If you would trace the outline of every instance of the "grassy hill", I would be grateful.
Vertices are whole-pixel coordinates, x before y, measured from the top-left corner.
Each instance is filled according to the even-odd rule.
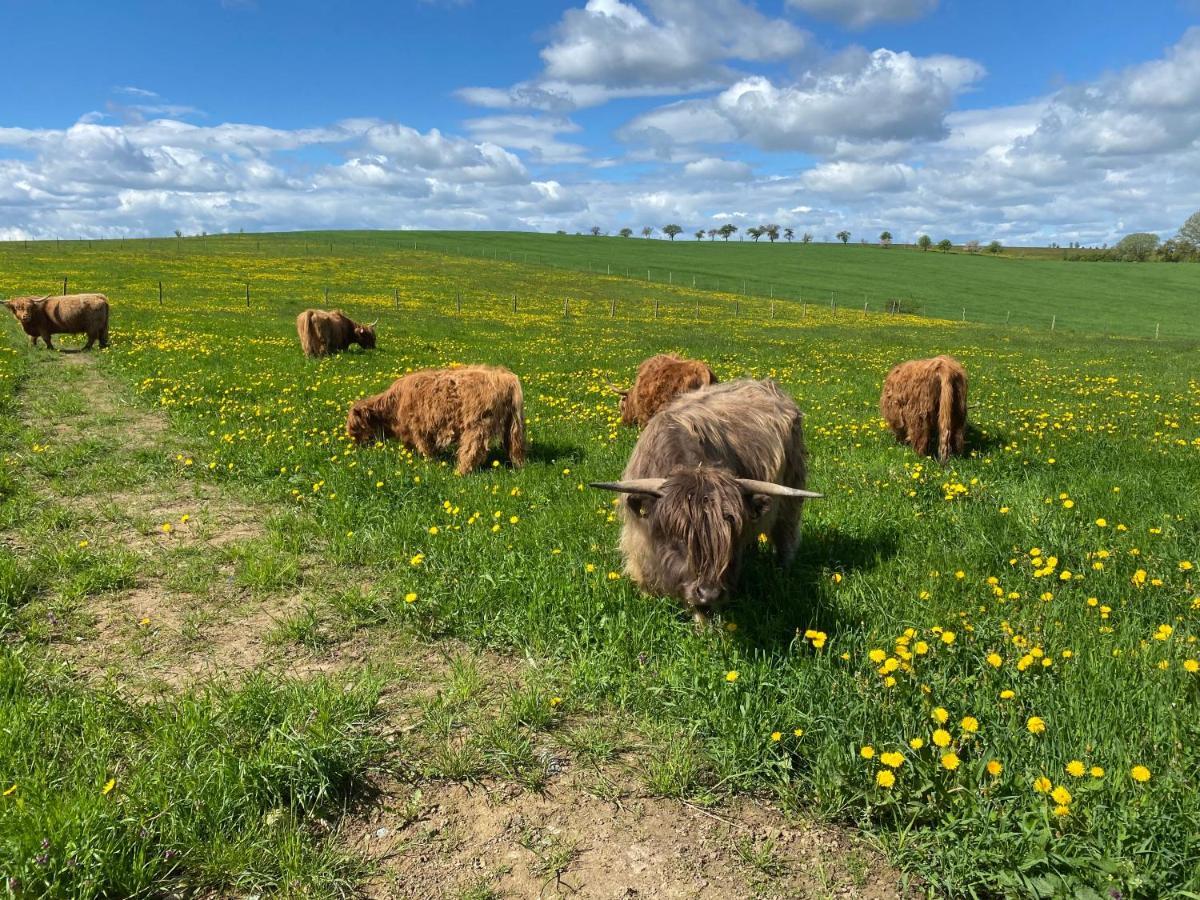
[[[815,244],[696,240],[683,235],[675,241],[510,232],[341,232],[229,235],[138,242],[144,258],[170,260],[208,254],[257,254],[264,259],[293,256],[314,261],[411,250],[622,277],[609,283],[618,297],[630,295],[625,279],[762,300],[795,301],[854,310],[882,311],[895,299],[903,310],[929,317],[1060,331],[1138,337],[1200,338],[1200,265],[1067,262],[1041,254],[1004,255],[922,252],[910,246]],[[123,245],[121,241],[0,244],[0,259],[20,260],[22,251],[62,256],[61,273],[69,276],[74,253],[110,251]],[[355,270],[339,264],[327,277],[348,288],[368,290],[376,286],[355,283]],[[488,283],[468,272],[447,288],[455,294],[488,289]],[[231,277],[253,278],[253,268]]]
[[[411,249],[456,237],[334,234],[0,248],[0,295],[69,285],[113,296],[112,347],[90,354],[34,352],[5,313],[0,334],[0,448],[0,691],[14,709],[0,746],[0,872],[35,891],[62,897],[245,893],[345,897],[366,878],[344,809],[406,810],[393,871],[421,869],[440,852],[421,843],[427,804],[453,810],[451,785],[481,781],[560,799],[566,773],[607,755],[627,760],[635,797],[681,797],[700,805],[765,794],[795,817],[852,824],[941,896],[1180,897],[1200,892],[1200,796],[1195,788],[1200,722],[1200,594],[1195,470],[1200,450],[1200,383],[1181,341],[1082,340],[1001,326],[786,306],[772,322],[765,302],[714,293],[534,265],[537,252],[586,266],[588,258],[709,262],[715,277],[822,271],[832,284],[938,283],[947,297],[987,295],[1035,322],[1060,307],[1085,326],[1090,295],[1121,279],[1181,315],[1184,294],[1166,288],[1200,268],[1040,264],[849,247],[721,246],[538,236],[461,236],[457,256]],[[772,376],[804,409],[811,486],[827,495],[805,507],[800,557],[785,571],[756,549],[719,628],[698,633],[672,601],[642,595],[621,572],[613,498],[585,486],[620,474],[638,435],[620,426],[610,382],[627,382],[641,358],[667,349],[707,359],[722,379]],[[505,363],[523,378],[530,462],[518,471],[501,460],[465,477],[395,446],[350,447],[344,429],[347,404],[411,369],[460,362]],[[962,358],[972,377],[969,454],[943,467],[914,456],[880,426],[879,383],[894,361],[938,352]],[[379,349],[311,361],[300,356],[293,323],[297,310],[325,299],[360,319],[379,319]],[[427,672],[444,637],[489,654],[479,671],[523,671],[520,687],[430,689]],[[197,659],[242,660],[248,644],[279,647],[278,668],[259,678]],[[1107,306],[1135,323],[1149,300]],[[594,842],[573,833],[585,866]],[[507,875],[479,872],[499,894]],[[363,789],[368,769],[390,774]]]

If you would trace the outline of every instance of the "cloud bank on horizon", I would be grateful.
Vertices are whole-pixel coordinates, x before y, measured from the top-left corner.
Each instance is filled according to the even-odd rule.
[[[563,229],[571,232],[677,222],[690,229],[777,222],[826,240],[843,227],[870,237],[887,227],[901,241],[921,233],[1015,244],[1113,241],[1128,230],[1173,232],[1200,202],[1200,27],[1183,28],[1161,55],[1007,104],[971,106],[972,94],[990,78],[985,63],[965,56],[862,44],[860,33],[878,26],[903,36],[903,26],[939,14],[938,0],[785,0],[774,15],[745,0],[589,0],[569,8],[541,35],[534,77],[507,84],[462,84],[453,93],[445,122],[424,130],[384,118],[338,118],[306,129],[221,121],[149,86],[116,86],[104,112],[85,111],[63,127],[32,127],[0,119],[0,239],[109,236],[311,228]],[[816,27],[832,28],[839,41],[819,40]],[[264,15],[257,5],[241,5],[244,15]],[[473,113],[453,115],[455,103]]]

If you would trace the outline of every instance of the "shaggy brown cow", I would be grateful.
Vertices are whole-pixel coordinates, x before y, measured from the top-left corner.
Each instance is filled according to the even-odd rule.
[[[807,453],[803,436],[803,414],[774,382],[741,379],[700,389],[682,396],[652,419],[640,436],[620,482],[591,485],[627,494],[621,508],[622,530],[620,543],[628,575],[647,593],[670,595],[685,602],[701,622],[736,580],[743,553],[759,533],[769,533],[781,566],[791,561],[799,542],[799,523],[804,499],[822,496],[805,489]]]
[[[375,322],[364,325],[358,325],[339,310],[328,311],[309,309],[298,314],[296,325],[302,348],[307,357],[318,357],[348,349],[350,343],[357,343],[364,349],[373,349],[376,345]]]
[[[84,349],[90,349],[98,339],[102,349],[108,346],[109,303],[105,295],[97,293],[34,297],[16,297],[4,302],[30,337],[34,347],[40,337],[49,349],[55,349],[50,338],[55,334],[86,334],[88,339]]]
[[[384,437],[395,439],[429,458],[453,444],[458,444],[456,472],[464,474],[478,467],[486,459],[489,442],[493,438],[501,440],[512,466],[521,467],[525,460],[524,414],[522,388],[518,377],[506,368],[478,365],[454,368],[418,371],[401,377],[385,392],[360,400],[353,405],[348,415],[347,432],[357,444]]]
[[[964,448],[967,413],[967,379],[964,367],[952,357],[943,355],[930,359],[911,360],[897,365],[886,376],[880,401],[880,411],[899,442],[908,443],[919,455],[935,455],[943,464],[951,454],[961,454]]]
[[[657,412],[680,394],[717,383],[718,379],[708,365],[701,361],[685,359],[672,354],[660,354],[645,360],[640,364],[633,388],[626,390],[615,389],[620,396],[621,423],[626,426],[635,425],[644,427]]]

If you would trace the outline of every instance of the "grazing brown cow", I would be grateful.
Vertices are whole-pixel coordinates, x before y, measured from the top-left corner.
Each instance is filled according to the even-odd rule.
[[[908,443],[919,455],[935,455],[943,464],[951,454],[960,455],[964,450],[967,415],[967,379],[964,367],[952,357],[943,355],[930,359],[911,360],[897,365],[886,376],[880,401],[881,413],[899,442]]]
[[[454,368],[418,371],[401,377],[385,392],[357,401],[349,411],[346,432],[359,444],[378,438],[393,438],[429,458],[454,444],[458,444],[456,472],[463,475],[484,463],[491,439],[501,440],[512,466],[521,467],[525,460],[524,414],[522,388],[518,377],[506,368],[477,365]]]
[[[348,349],[350,343],[358,343],[363,349],[373,349],[376,345],[375,322],[364,325],[358,325],[339,310],[328,311],[309,309],[298,314],[296,325],[302,348],[306,356],[317,357]]]
[[[701,361],[685,359],[672,354],[661,354],[646,359],[640,364],[633,387],[627,390],[614,389],[620,396],[621,423],[626,426],[635,425],[644,427],[657,412],[680,394],[717,383],[718,379],[708,365]]]
[[[16,297],[4,302],[30,337],[34,347],[40,337],[49,349],[55,349],[50,338],[55,334],[86,334],[88,339],[84,349],[90,349],[98,339],[102,349],[108,346],[109,303],[105,295],[97,293],[34,297]]]
[[[683,601],[701,623],[736,580],[744,551],[760,533],[769,533],[781,566],[790,562],[799,543],[799,523],[804,499],[822,496],[805,489],[807,453],[803,436],[803,416],[793,401],[773,382],[741,379],[700,389],[682,396],[652,419],[641,434],[620,481],[591,486],[623,493],[621,545],[627,573],[646,593],[670,595]]]

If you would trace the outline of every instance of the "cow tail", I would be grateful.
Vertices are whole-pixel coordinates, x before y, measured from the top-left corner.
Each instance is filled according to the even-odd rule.
[[[524,466],[526,453],[525,438],[525,429],[522,388],[519,380],[514,375],[514,382],[510,395],[510,405],[508,427],[504,440],[506,452],[511,464],[515,467]]]
[[[956,424],[955,419],[955,413],[957,405],[956,390],[957,380],[952,372],[947,371],[944,366],[939,370],[940,394],[938,412],[938,432],[939,436],[938,453],[938,459],[941,463],[945,463],[951,454]]]
[[[102,308],[102,321],[98,336],[99,342],[101,348],[106,348],[109,343],[109,319],[110,311],[107,302]]]
[[[297,323],[297,329],[303,352],[307,356],[312,357],[319,354],[318,344],[313,321],[313,315],[311,310],[305,310],[299,315]]]

